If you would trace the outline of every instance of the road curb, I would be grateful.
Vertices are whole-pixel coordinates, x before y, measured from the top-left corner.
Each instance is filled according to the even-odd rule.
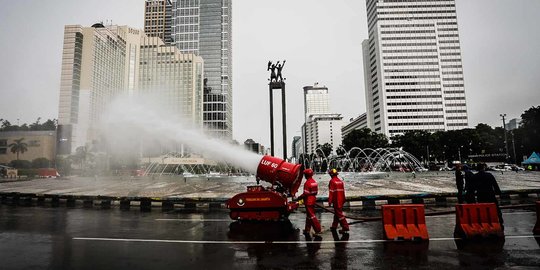
[[[187,197],[183,198],[173,197],[147,197],[135,196],[125,197],[55,194],[44,194],[9,192],[0,192],[0,200],[2,204],[21,206],[33,206],[35,205],[57,207],[62,206],[71,207],[82,206],[86,208],[98,208],[107,209],[113,207],[118,207],[123,210],[128,210],[132,208],[138,208],[142,211],[150,211],[156,208],[160,208],[164,211],[169,211],[176,208],[199,209],[219,209],[226,208],[226,203],[229,198],[191,198]],[[385,204],[420,204],[443,207],[455,205],[457,202],[456,193],[419,193],[417,194],[383,195],[357,196],[351,196],[347,198],[346,208],[376,209]],[[540,189],[528,189],[524,190],[507,190],[503,191],[499,199],[501,205],[507,205],[528,203],[532,203],[540,198]],[[319,197],[317,201],[322,202],[326,202],[328,197]]]

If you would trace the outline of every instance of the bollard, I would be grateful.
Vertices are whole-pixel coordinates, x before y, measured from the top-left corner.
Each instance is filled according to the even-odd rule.
[[[209,203],[209,208],[212,209],[218,209],[222,208],[222,204],[218,202],[213,202]]]
[[[375,200],[363,200],[362,203],[362,209],[367,210],[374,210],[376,209],[376,205]]]
[[[21,197],[19,203],[20,206],[31,206],[32,204],[32,198],[29,196],[25,196],[27,197]]]
[[[51,206],[54,207],[58,207],[60,203],[60,199],[59,196],[55,195],[53,197],[52,195],[51,202]]]
[[[190,209],[195,209],[196,207],[196,203],[192,202],[186,202],[184,205],[185,208]]]
[[[382,218],[384,233],[384,239],[389,240],[428,240],[429,238],[425,220],[424,205],[414,204],[405,204],[401,205],[382,205]]]
[[[123,199],[121,200],[120,201],[120,209],[123,210],[129,210],[130,208],[130,206],[131,202],[129,200]]]
[[[100,207],[101,205],[101,209],[110,209],[111,207],[111,200],[101,200]]]
[[[75,198],[71,197],[68,197],[66,200],[66,206],[69,207],[75,207],[76,203],[76,202]]]
[[[84,201],[83,199],[83,207],[86,208],[92,208],[93,206],[93,200],[89,199],[85,199]]]
[[[37,205],[40,206],[44,205],[45,203],[45,197],[43,196],[38,196],[37,199]]]
[[[400,199],[396,198],[389,198],[388,200],[387,198],[387,203],[393,205],[399,205],[400,203]]]
[[[498,217],[497,210],[495,203],[478,203],[474,204],[460,204],[456,205],[456,221],[455,236],[466,239],[475,238],[497,237],[499,238],[504,237],[504,233]]]
[[[537,220],[535,226],[533,230],[533,234],[536,235],[540,235],[540,201],[536,201],[536,208]]]
[[[445,197],[437,197],[435,198],[436,206],[446,206],[447,204],[447,198]]]
[[[146,198],[142,198],[140,201],[140,211],[146,212],[151,211],[151,206],[152,208],[151,201],[151,200]]]
[[[170,211],[174,209],[174,203],[171,201],[165,200],[163,201],[162,202],[162,211]]]
[[[412,198],[412,203],[415,204],[424,204],[424,199],[422,198]]]

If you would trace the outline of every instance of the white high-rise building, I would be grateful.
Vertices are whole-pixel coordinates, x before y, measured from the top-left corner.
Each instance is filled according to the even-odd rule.
[[[314,114],[309,117],[308,121],[305,125],[305,131],[306,137],[305,145],[307,154],[316,153],[317,146],[321,146],[327,143],[332,146],[332,152],[335,153],[338,148],[342,143],[342,135],[341,130],[343,125],[342,116],[339,114]]]
[[[315,153],[317,147],[329,143],[332,147],[334,152],[340,146],[342,141],[341,130],[343,123],[341,114],[334,114],[330,112],[328,88],[325,86],[320,87],[317,82],[312,86],[304,86],[304,101],[305,123],[302,127],[302,133],[303,151],[308,154]]]
[[[125,26],[107,25],[98,23],[89,28],[78,25],[69,25],[65,26],[59,106],[58,131],[58,154],[71,154],[80,146],[85,146],[101,138],[98,125],[104,112],[111,101],[120,94],[136,95],[141,92],[163,91],[166,108],[189,120],[196,126],[202,126],[203,64],[202,58],[191,54],[182,54],[175,47],[166,45],[157,37],[149,38],[139,30]]]
[[[452,130],[466,128],[468,124],[462,62],[455,3],[455,0],[366,0],[368,17],[369,39],[363,42],[364,66],[368,125],[373,131],[391,136],[414,130],[437,131]]]
[[[92,141],[98,139],[96,124],[100,121],[103,111],[114,97],[127,89],[130,75],[136,76],[135,73],[129,73],[128,65],[131,48],[138,49],[139,38],[133,39],[126,36],[131,35],[139,35],[138,30],[130,32],[128,27],[106,27],[99,22],[89,27],[83,27],[79,25],[65,25],[60,92],[59,102],[58,133],[58,154],[70,154],[79,146],[83,146]]]
[[[329,105],[329,101],[328,88],[325,86],[320,87],[317,82],[313,86],[306,86],[302,89],[304,89],[304,99],[305,119],[306,123],[308,120],[310,115],[317,114],[326,114],[330,113]]]

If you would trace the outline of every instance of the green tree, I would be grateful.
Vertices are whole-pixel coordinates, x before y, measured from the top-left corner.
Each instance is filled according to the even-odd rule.
[[[56,159],[56,166],[58,170],[61,175],[69,175],[71,172],[71,159],[69,158],[64,158],[60,156],[57,156]]]
[[[17,157],[17,160],[19,160],[19,154],[23,154],[28,150],[28,146],[27,143],[23,142],[24,138],[20,138],[20,139],[13,140],[16,142],[10,144],[9,146],[12,153],[16,153]]]
[[[84,171],[88,169],[92,166],[91,162],[93,162],[94,157],[95,157],[93,153],[89,151],[87,147],[85,146],[80,146],[78,147],[77,147],[74,154],[70,156],[70,158],[73,162],[78,164],[80,169]]]
[[[330,143],[326,143],[322,145],[317,145],[317,148],[321,150],[323,152],[324,156],[325,157],[326,157],[330,156],[333,150],[333,148],[331,144]],[[318,155],[321,153],[317,153]]]
[[[22,169],[27,169],[32,167],[32,163],[30,161],[26,160],[13,160],[10,162],[10,166],[15,168]]]
[[[32,161],[32,167],[35,168],[49,168],[51,164],[49,160],[47,158],[41,157],[42,158],[37,158],[33,160]]]
[[[40,123],[41,117],[38,117],[36,121],[36,122],[33,123],[29,125],[30,130],[40,130],[41,125]]]
[[[29,125],[25,123],[19,126],[20,125],[12,125],[9,121],[4,119],[0,119],[0,131],[28,131],[51,130],[56,130],[57,123],[57,119],[49,119],[43,123],[40,123],[41,119],[40,116],[35,122]]]
[[[354,147],[358,147],[363,149],[366,148],[383,148],[388,146],[389,144],[387,137],[383,134],[379,134],[372,131],[368,128],[358,129],[352,131],[344,137],[343,142],[343,147],[348,151]]]
[[[57,120],[55,119],[48,119],[48,120],[44,122],[41,126],[42,130],[56,130],[57,124]]]
[[[431,140],[431,133],[421,130],[416,131],[408,131],[401,135],[397,135],[392,138],[392,146],[396,148],[401,148],[405,151],[411,154],[420,159],[428,160],[430,158],[426,155],[428,154]]]
[[[521,116],[522,141],[524,147],[524,151],[528,154],[532,153],[533,151],[540,152],[540,106],[535,107],[533,106],[524,112]]]

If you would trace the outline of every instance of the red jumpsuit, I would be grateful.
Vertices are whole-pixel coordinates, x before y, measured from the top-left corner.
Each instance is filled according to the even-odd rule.
[[[310,176],[309,176],[304,185],[304,193],[298,198],[304,199],[306,212],[306,221],[304,233],[305,232],[309,233],[312,226],[316,234],[317,233],[321,232],[321,226],[319,221],[315,215],[316,196],[318,192],[318,185],[316,181]]]
[[[339,223],[344,231],[349,231],[349,226],[347,221],[343,213],[342,209],[345,202],[345,194],[344,185],[343,181],[336,176],[332,176],[332,177],[329,183],[329,191],[328,202],[334,209],[334,217],[331,229],[337,229],[338,223]]]

